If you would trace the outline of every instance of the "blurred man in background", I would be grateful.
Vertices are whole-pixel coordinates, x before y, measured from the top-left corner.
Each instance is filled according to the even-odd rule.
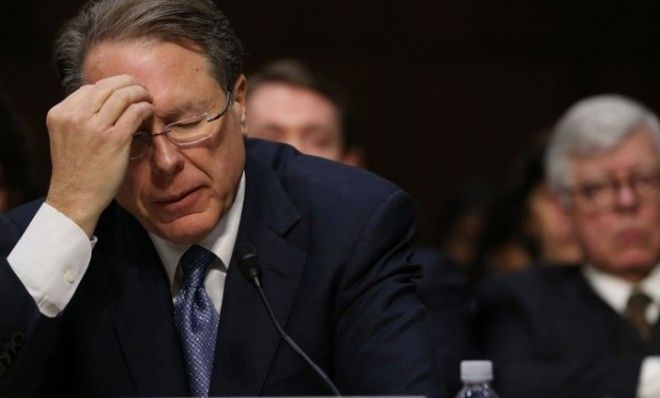
[[[316,75],[302,62],[292,59],[285,59],[268,64],[256,74],[249,76],[248,99],[248,132],[250,136],[289,144],[305,154],[317,156],[355,166],[364,167],[363,153],[355,131],[347,98],[341,90],[326,80]]]
[[[657,117],[642,105],[625,97],[608,95],[588,98],[577,103],[560,119],[550,140],[546,161],[547,180],[570,220],[584,257],[582,267],[537,267],[528,272],[492,280],[484,286],[479,298],[479,332],[487,355],[495,361],[497,387],[504,397],[660,397],[660,330],[657,322],[660,297],[660,130]]]
[[[478,279],[501,273],[521,271],[533,266],[544,265],[576,265],[582,260],[582,251],[575,237],[571,221],[556,198],[555,194],[546,181],[544,159],[549,135],[544,131],[535,135],[529,146],[514,163],[514,175],[510,186],[500,193],[488,208],[485,225],[478,241],[477,259],[473,265],[472,274]]]

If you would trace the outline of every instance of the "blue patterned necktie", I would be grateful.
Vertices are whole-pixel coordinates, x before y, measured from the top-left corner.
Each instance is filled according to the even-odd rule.
[[[185,252],[180,261],[183,273],[183,283],[174,305],[174,320],[181,339],[182,344],[189,391],[193,396],[202,397],[208,396],[214,357],[214,352],[218,328],[219,316],[207,294],[204,285],[204,279],[210,264],[216,258],[213,253],[197,245],[193,245]]]

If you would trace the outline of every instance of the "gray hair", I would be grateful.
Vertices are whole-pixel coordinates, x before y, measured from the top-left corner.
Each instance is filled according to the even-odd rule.
[[[211,73],[225,91],[229,90],[239,77],[242,69],[243,47],[224,15],[211,0],[100,0],[87,2],[78,14],[64,26],[54,48],[54,59],[63,87],[67,93],[73,92],[83,84],[84,78],[82,71],[84,60],[89,50],[103,41],[139,39],[144,38],[184,44],[193,44],[199,47],[209,63]]]
[[[612,149],[637,128],[643,125],[647,127],[652,131],[656,145],[660,150],[660,127],[657,116],[643,105],[636,101],[620,95],[599,95],[580,100],[569,108],[559,120],[553,129],[546,154],[546,179],[551,186],[560,192],[570,184],[573,178],[571,163],[574,157],[594,154]]]

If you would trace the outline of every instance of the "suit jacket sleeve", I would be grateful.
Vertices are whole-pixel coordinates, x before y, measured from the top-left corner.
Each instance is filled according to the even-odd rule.
[[[46,370],[44,364],[52,352],[59,332],[61,322],[61,318],[48,318],[42,315],[33,299],[7,262],[7,257],[12,247],[20,237],[20,228],[7,217],[0,214],[0,301],[2,308],[0,319],[0,396],[7,397],[15,396],[20,397],[32,395],[39,386]]]
[[[397,191],[392,194],[374,211],[355,246],[340,285],[335,314],[336,336],[335,363],[344,365],[334,371],[338,384],[350,386],[352,390],[365,394],[386,391],[390,394],[444,396],[441,378],[433,358],[429,335],[423,324],[423,308],[415,295],[415,280],[420,274],[420,268],[410,262],[412,241],[414,233],[412,204],[404,193]]]
[[[642,356],[638,353],[618,351],[616,347],[606,350],[596,350],[584,345],[582,350],[566,343],[578,335],[586,333],[592,335],[594,340],[603,339],[603,331],[595,328],[590,330],[582,325],[572,325],[556,311],[551,295],[558,293],[531,279],[519,279],[515,282],[507,277],[486,283],[480,290],[478,297],[478,314],[476,327],[486,355],[494,364],[496,390],[503,396],[510,397],[634,397],[641,364]]]

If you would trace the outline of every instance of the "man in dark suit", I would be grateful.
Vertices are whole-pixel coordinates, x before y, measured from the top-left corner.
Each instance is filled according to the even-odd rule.
[[[508,397],[658,397],[660,393],[660,325],[657,321],[660,301],[660,165],[660,127],[656,116],[639,103],[621,96],[603,95],[582,100],[569,109],[554,129],[546,160],[547,177],[570,220],[587,261],[577,267],[538,267],[528,272],[491,281],[480,291],[478,329],[487,355],[494,361],[498,391]]]
[[[244,138],[246,81],[241,71],[241,46],[222,13],[208,0],[104,0],[88,4],[66,27],[56,46],[55,56],[68,97],[49,111],[47,122],[50,136],[53,173],[47,198],[0,216],[0,300],[4,307],[0,322],[0,396],[23,396],[59,393],[78,396],[251,395],[316,395],[328,393],[318,377],[281,340],[253,286],[240,275],[234,247],[250,243],[263,262],[263,288],[272,301],[275,316],[298,344],[329,374],[343,393],[444,395],[413,283],[420,270],[410,262],[414,214],[408,196],[390,183],[368,173],[303,155],[285,146]]]

